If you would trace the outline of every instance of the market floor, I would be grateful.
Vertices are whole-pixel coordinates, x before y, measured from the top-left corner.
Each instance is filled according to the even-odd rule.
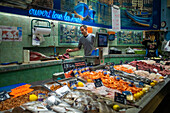
[[[170,94],[167,94],[160,104],[159,105],[154,112],[155,113],[170,113]]]

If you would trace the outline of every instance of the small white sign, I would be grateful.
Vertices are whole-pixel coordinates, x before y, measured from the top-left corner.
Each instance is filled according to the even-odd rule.
[[[120,31],[121,29],[121,24],[120,15],[120,11],[119,7],[114,5],[112,8],[111,6],[112,10],[112,29],[115,31]]]

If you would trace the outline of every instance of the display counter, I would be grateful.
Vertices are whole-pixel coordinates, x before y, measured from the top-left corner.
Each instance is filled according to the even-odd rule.
[[[150,91],[145,94],[145,95],[136,102],[134,104],[138,106],[138,108],[136,107],[129,108],[124,112],[127,113],[153,113],[158,106],[167,94],[170,94],[170,78],[166,78],[164,82],[158,83],[157,85],[150,89]],[[30,83],[33,85],[37,85],[42,84],[48,82],[49,82],[52,80],[50,79],[42,81],[41,81]]]
[[[138,100],[134,103],[137,107],[134,107],[122,110],[126,113],[153,113],[156,109],[158,106],[162,101],[167,94],[170,94],[170,79],[169,77],[165,79],[166,80],[157,84],[153,87]],[[37,85],[50,82],[53,79],[49,79],[47,80],[41,81],[30,83],[33,85]]]
[[[124,111],[122,112],[129,113],[150,113],[154,112],[157,107],[161,102],[167,94],[170,94],[170,78],[168,77],[163,80],[165,81],[160,82],[151,88],[150,89],[147,93],[146,93],[139,99],[135,102],[132,104],[136,106],[128,107],[127,106],[129,105],[124,105],[125,107],[125,109],[122,109],[121,112]],[[39,85],[43,85],[41,84],[47,83],[53,80],[49,78],[53,77],[52,76],[47,79],[43,79],[45,80],[39,81],[29,82],[30,84],[34,86]],[[40,63],[42,63],[42,64],[47,66],[48,68],[48,65],[46,64],[50,63],[48,64],[52,63],[51,65],[61,64],[64,61],[45,61]],[[78,60],[73,59],[68,59],[70,60],[66,60],[66,62],[70,62],[74,60],[76,61]],[[52,64],[55,62],[57,64]],[[113,113],[118,113],[114,111]],[[79,60],[82,60],[81,57]],[[35,65],[37,64],[33,64],[31,65]],[[20,66],[22,66],[21,64]],[[96,67],[98,67],[97,65]]]
[[[121,113],[123,112],[126,113],[153,113],[157,107],[161,102],[166,95],[169,94],[170,94],[170,78],[166,78],[164,82],[159,83],[155,86],[148,91],[150,92],[148,92],[142,96],[139,100],[134,103],[133,104],[139,107],[130,107],[126,109],[123,109],[119,112]],[[47,79],[49,80],[38,81],[30,83],[33,87],[39,86],[45,83],[49,83],[53,80],[51,79]],[[114,111],[112,112],[115,113],[120,113],[115,111]],[[126,107],[129,105],[123,105]]]

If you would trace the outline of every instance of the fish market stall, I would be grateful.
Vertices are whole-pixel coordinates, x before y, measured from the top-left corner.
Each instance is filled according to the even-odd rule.
[[[43,113],[68,112],[73,113],[77,112],[79,113],[83,112],[104,113],[113,113],[124,112],[129,113],[148,112],[153,112],[159,104],[165,95],[169,93],[169,75],[167,74],[169,71],[164,67],[160,67],[146,63],[143,61],[134,61],[127,64],[110,64],[94,66],[86,66],[84,61],[80,62],[69,63],[63,64],[64,72],[59,74],[54,74],[50,80],[30,84],[26,84],[15,88],[8,92],[1,92],[0,111],[4,113],[8,113],[18,111],[22,111],[21,113],[27,112],[30,113]],[[141,64],[144,64],[147,68],[148,64],[150,71],[141,69]],[[61,74],[65,76],[65,79],[57,79]],[[161,74],[162,68],[167,73]],[[135,62],[138,65],[134,65]],[[153,70],[151,67],[155,67]]]

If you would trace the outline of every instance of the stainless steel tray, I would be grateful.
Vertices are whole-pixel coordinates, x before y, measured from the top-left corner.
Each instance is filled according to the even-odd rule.
[[[45,91],[50,92],[50,90],[42,85],[37,85],[30,87],[35,90],[34,91],[38,90],[42,90]]]
[[[67,78],[56,81],[52,80],[49,82],[43,83],[42,85],[50,90],[50,87],[53,85],[61,85],[59,83],[63,84],[63,83],[67,83],[66,84],[70,81],[77,80],[78,83],[79,81],[85,83],[87,82],[83,79],[74,77],[69,77],[71,78]],[[56,82],[60,82],[58,83]]]
[[[118,72],[120,76],[124,77],[130,80],[136,81],[140,81],[146,83],[146,84],[150,84],[151,80],[147,78],[142,77],[135,74],[130,74],[123,71],[117,70],[114,71],[117,72]]]
[[[77,81],[81,81],[81,82],[85,83],[87,82],[83,79],[74,77],[69,77],[71,78],[67,78],[63,79],[57,81],[60,82],[68,82],[72,80],[77,79]]]
[[[50,92],[50,90],[47,88],[41,85],[35,85],[35,86],[32,86],[30,87],[31,89],[35,89],[31,92],[30,93],[33,93],[34,91],[37,91],[37,90],[42,90],[42,91]],[[7,111],[11,112],[13,110],[13,108],[7,110],[4,110],[4,111],[0,111],[0,113],[2,112],[3,113]],[[20,99],[17,99],[16,101],[20,101]],[[10,99],[12,99],[12,96],[10,96],[11,98]],[[6,101],[3,101],[3,102],[6,102]],[[18,98],[17,96],[16,98]],[[10,92],[7,92],[10,93]],[[21,107],[22,107],[22,104]],[[20,106],[17,106],[20,107]],[[29,93],[28,93],[29,94]],[[20,97],[20,96],[19,96]],[[11,100],[12,101],[12,100]],[[24,103],[23,103],[24,104]]]
[[[53,80],[57,80],[59,78],[64,78],[65,76],[64,77],[64,72],[60,72],[58,73],[54,73],[52,77],[53,77]]]

